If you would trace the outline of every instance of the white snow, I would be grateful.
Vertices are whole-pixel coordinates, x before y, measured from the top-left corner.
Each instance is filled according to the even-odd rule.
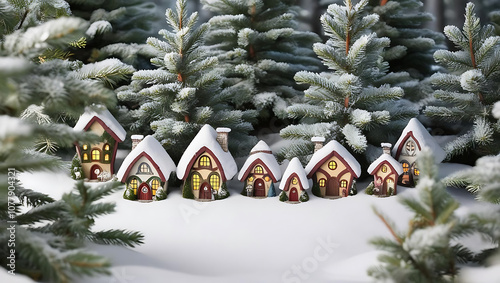
[[[74,130],[78,131],[82,131],[86,128],[88,124],[94,117],[98,117],[112,132],[119,138],[121,143],[125,139],[126,135],[126,131],[124,129],[121,125],[104,106],[95,106],[92,108],[87,107],[84,113],[80,117],[78,121],[74,127]]]
[[[493,117],[497,119],[500,119],[500,101],[499,101],[495,103],[492,110]]]
[[[283,190],[287,182],[289,177],[294,173],[296,173],[303,188],[305,190],[310,188],[310,184],[305,171],[302,165],[297,157],[294,157],[289,163],[282,177],[282,181],[279,186],[279,189]]]
[[[197,152],[204,147],[205,147],[212,151],[215,156],[219,161],[223,169],[226,180],[230,180],[238,172],[236,163],[233,157],[229,151],[225,152],[217,141],[217,133],[210,125],[205,124],[191,142],[183,154],[177,166],[177,177],[182,180],[184,179],[187,167],[192,159],[195,157]]]
[[[354,173],[356,178],[360,176],[361,172],[361,167],[359,163],[352,154],[347,151],[347,149],[338,142],[334,140],[332,140],[323,147],[313,154],[310,160],[305,169],[306,174],[309,175],[311,171],[321,160],[335,151],[346,161],[348,166],[352,169]]]
[[[358,195],[333,201],[310,195],[310,200],[298,206],[280,202],[277,198],[256,199],[240,196],[241,182],[233,180],[228,182],[229,198],[213,202],[199,202],[182,198],[181,188],[172,187],[166,200],[148,203],[123,200],[123,189],[103,199],[116,203],[116,213],[97,218],[94,230],[121,229],[139,231],[145,235],[145,243],[135,248],[95,245],[89,247],[97,253],[109,257],[113,265],[110,276],[74,278],[74,283],[145,282],[155,283],[159,282],[216,283],[275,283],[300,282],[304,283],[351,282],[366,283],[375,281],[366,274],[367,267],[377,264],[376,257],[381,253],[367,242],[374,237],[379,236],[389,238],[393,236],[370,208],[374,205],[384,214],[391,218],[400,231],[405,230],[412,215],[398,200],[402,197],[417,196],[417,190],[398,185],[398,195],[390,198],[375,198],[364,194],[363,190],[370,180],[358,181]],[[41,172],[35,174],[23,173],[19,177],[24,186],[48,194],[58,200],[63,193],[70,191],[75,183],[69,176],[69,172]],[[462,268],[465,283],[482,283],[486,277],[496,283],[500,273],[498,266],[487,268]],[[460,211],[463,215],[474,206],[481,206],[472,195],[463,190],[449,189],[450,193],[461,203]],[[466,168],[460,164],[440,163],[440,176]],[[14,277],[3,271],[0,275],[0,282],[34,282],[18,274]],[[482,238],[477,238],[469,243],[478,246]],[[91,186],[98,186],[97,182],[87,184]]]
[[[20,119],[5,115],[0,115],[0,140],[6,139],[9,135],[23,136],[27,136],[31,134],[32,130],[33,130],[32,127],[25,123]]]
[[[324,142],[325,140],[325,138],[323,137],[312,137],[311,140],[313,142]]]
[[[403,141],[403,140],[410,131],[412,132],[414,137],[415,137],[422,148],[426,146],[432,150],[436,164],[442,162],[446,156],[445,152],[437,142],[424,127],[416,118],[412,118],[408,123],[408,125],[404,128],[400,137],[394,146],[391,153],[395,156],[397,153],[398,148]]]
[[[134,165],[132,163],[140,154],[145,153],[149,155],[153,160],[156,164],[166,179],[161,181],[166,181],[169,179],[171,172],[174,172],[176,168],[175,164],[171,158],[159,142],[152,136],[148,135],[130,152],[124,160],[119,170],[118,169],[117,177],[119,181],[124,182],[127,177],[125,174],[128,168]]]
[[[231,129],[230,128],[222,127],[218,127],[217,129],[216,127],[216,132],[227,133],[231,132]]]
[[[142,135],[131,135],[131,139],[134,140],[134,139],[137,140],[141,140],[145,137]]]
[[[368,167],[367,172],[372,175],[375,173],[374,171],[382,162],[387,161],[396,171],[399,176],[403,173],[403,168],[401,164],[401,163],[394,159],[391,155],[384,153],[378,158]]]
[[[240,170],[238,177],[238,180],[242,181],[242,179],[246,177],[244,175],[250,165],[255,161],[259,159],[267,166],[271,173],[278,182],[281,178],[281,172],[280,167],[276,159],[272,153],[266,153],[265,151],[271,152],[270,148],[265,142],[261,140],[252,148],[249,156]]]

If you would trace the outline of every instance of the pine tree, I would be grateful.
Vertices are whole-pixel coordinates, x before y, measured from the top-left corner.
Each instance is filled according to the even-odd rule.
[[[178,159],[183,151],[201,127],[205,124],[209,124],[215,127],[222,126],[231,128],[229,147],[232,152],[244,153],[256,141],[247,135],[252,128],[250,122],[256,113],[252,111],[235,111],[228,103],[230,93],[222,91],[221,86],[222,82],[220,71],[213,68],[218,64],[217,58],[209,56],[203,45],[203,39],[210,26],[205,23],[195,28],[198,16],[195,12],[188,17],[185,0],[178,0],[175,13],[172,9],[167,9],[166,16],[171,30],[163,30],[159,32],[165,39],[149,38],[147,42],[156,49],[156,57],[150,61],[158,68],[153,70],[142,70],[134,73],[131,84],[120,89],[118,96],[121,101],[141,105],[138,109],[129,113],[137,120],[132,126],[132,131],[147,133],[150,127],[154,131],[154,135],[170,153],[174,159]]]
[[[224,71],[226,91],[231,93],[233,103],[240,107],[246,108],[251,107],[260,111],[259,117],[262,123],[274,115],[282,118],[286,117],[286,107],[299,101],[302,96],[303,87],[298,85],[293,78],[296,72],[304,70],[311,71],[317,71],[321,69],[321,64],[312,51],[312,44],[320,40],[316,34],[298,30],[297,14],[301,10],[290,0],[258,0],[252,1],[230,0],[201,0],[205,8],[217,14],[210,19],[211,28],[207,36],[207,44],[218,58]]]
[[[401,203],[414,213],[414,217],[410,221],[407,233],[399,232],[389,219],[376,209],[375,213],[387,227],[394,239],[378,238],[371,240],[371,244],[386,252],[378,257],[380,265],[372,267],[368,270],[369,275],[380,281],[409,282],[453,282],[458,272],[458,262],[464,263],[472,259],[472,252],[467,248],[451,240],[470,233],[475,229],[464,221],[457,218],[454,213],[459,206],[458,202],[447,192],[444,185],[438,181],[437,167],[434,163],[431,150],[422,150],[418,160],[421,174],[419,182],[416,188],[418,192],[418,198],[406,197],[400,198]]]
[[[101,61],[106,58],[118,58],[123,62],[132,65],[137,68],[151,68],[149,61],[154,55],[148,45],[144,44],[148,36],[153,36],[155,32],[154,27],[155,23],[161,19],[155,4],[149,1],[139,0],[117,0],[113,1],[93,0],[89,1],[73,0],[67,0],[73,15],[79,17],[88,21],[90,25],[86,33],[87,40],[85,49],[77,52],[76,57],[80,60],[86,63]]]
[[[350,1],[346,1],[346,6],[331,5],[321,19],[325,32],[330,37],[326,43],[316,43],[313,50],[333,72],[325,73],[300,72],[295,75],[295,80],[299,83],[312,85],[304,92],[308,103],[291,106],[287,109],[290,118],[302,118],[302,124],[290,126],[280,131],[280,136],[294,141],[280,153],[281,157],[288,158],[301,155],[303,163],[312,152],[313,145],[309,139],[314,136],[324,136],[327,140],[335,139],[345,144],[356,153],[364,153],[371,144],[375,144],[374,149],[383,141],[392,141],[407,119],[418,114],[410,102],[399,99],[405,94],[402,88],[390,86],[403,78],[408,77],[408,73],[388,73],[388,63],[382,60],[384,48],[388,47],[390,42],[388,38],[380,38],[369,30],[377,21],[379,17],[375,14],[363,15],[363,10],[369,1],[365,0],[354,6]]]
[[[0,198],[0,249],[3,255],[10,254],[8,243],[10,230],[14,225],[16,236],[16,273],[23,273],[35,279],[53,282],[68,282],[76,275],[90,275],[108,272],[109,261],[100,255],[85,250],[84,243],[89,240],[102,243],[122,244],[132,246],[141,242],[142,235],[118,230],[91,232],[95,216],[112,212],[114,205],[103,203],[95,204],[91,203],[116,189],[116,184],[91,190],[78,186],[79,192],[87,194],[72,193],[57,201],[46,195],[23,187],[15,177],[15,173],[68,170],[67,165],[56,156],[36,150],[40,140],[49,139],[61,148],[72,147],[76,141],[92,143],[98,141],[96,136],[77,132],[66,125],[57,123],[59,117],[79,116],[88,104],[101,103],[113,106],[116,100],[114,93],[95,77],[83,75],[81,63],[60,59],[45,60],[40,56],[47,50],[63,49],[81,38],[89,25],[79,18],[59,17],[49,5],[64,7],[65,2],[29,1],[36,10],[24,10],[24,1],[0,2],[2,21],[0,43],[0,138],[0,193],[9,198]],[[10,259],[1,257],[2,267],[7,268]],[[77,202],[78,214],[68,206]]]
[[[490,25],[481,27],[479,18],[475,17],[474,4],[468,3],[466,9],[465,22],[462,30],[454,26],[447,26],[444,31],[449,40],[453,42],[459,50],[454,52],[445,50],[439,50],[434,54],[435,60],[449,70],[449,74],[438,73],[432,76],[431,81],[437,88],[434,95],[443,106],[430,106],[425,109],[425,114],[432,118],[449,121],[456,124],[461,123],[466,130],[459,133],[459,137],[445,146],[448,155],[448,159],[468,153],[467,160],[474,160],[471,155],[483,156],[489,154],[495,154],[499,152],[500,144],[500,129],[493,118],[491,112],[493,104],[500,99],[498,92],[500,85],[500,58],[497,51],[500,46],[500,37],[494,35],[494,28]]]

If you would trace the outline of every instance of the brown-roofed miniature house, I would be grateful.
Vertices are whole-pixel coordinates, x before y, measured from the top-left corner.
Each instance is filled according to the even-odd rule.
[[[403,173],[399,178],[398,184],[409,186],[413,186],[418,179],[420,172],[416,162],[418,153],[422,150],[423,147],[429,147],[433,153],[436,164],[442,162],[446,156],[446,154],[436,141],[416,118],[412,118],[404,129],[400,137],[392,150],[392,154],[396,160],[397,160],[403,165]]]
[[[232,156],[227,147],[228,143],[227,138],[230,129],[226,128],[217,128],[217,132],[209,125],[204,125],[191,142],[181,157],[177,167],[177,176],[180,180],[184,180],[183,189],[183,196],[187,198],[193,198],[197,200],[204,200],[221,199],[228,196],[225,182],[233,177],[237,172],[237,166]]]
[[[80,159],[84,177],[86,180],[97,181],[99,180],[104,181],[111,178],[114,172],[114,165],[118,144],[124,140],[126,136],[125,130],[105,107],[99,106],[86,109],[79,119],[74,128],[76,131],[90,131],[101,137],[102,141],[96,144],[76,144],[77,153]]]
[[[395,159],[391,156],[390,151],[392,145],[389,143],[382,143],[381,145],[383,149],[383,154],[372,163],[367,170],[369,174],[374,176],[373,189],[373,195],[382,196],[388,196],[397,194],[397,181],[399,177],[403,172],[403,168],[401,164]]]
[[[317,146],[325,139],[321,138],[313,138],[312,141],[316,143],[315,152],[305,169],[308,178],[313,178],[313,194],[319,197],[330,198],[348,197],[349,191],[354,187],[355,178],[359,178],[361,171],[360,165],[357,161],[341,144],[333,140],[328,143],[324,146]]]
[[[259,141],[252,149],[249,156],[240,171],[238,178],[240,181],[245,183],[245,195],[255,197],[271,197],[276,195],[274,184],[281,179],[281,170],[269,146],[263,141]]]
[[[170,174],[175,171],[176,167],[172,159],[158,141],[152,136],[148,136],[144,138],[140,135],[132,135],[133,146],[131,151],[124,160],[117,174],[118,181],[124,183],[133,191],[134,199],[145,200],[151,200],[156,199],[156,192],[163,189],[166,195]]]

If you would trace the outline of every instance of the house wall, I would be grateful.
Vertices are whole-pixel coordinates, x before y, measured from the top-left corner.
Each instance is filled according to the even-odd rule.
[[[216,172],[219,174],[220,178],[220,183],[222,186],[222,175],[220,170],[221,169],[217,167],[217,163],[215,161],[215,157],[210,154],[206,152],[202,154],[195,160],[195,161],[190,171],[190,175],[187,177],[190,178],[191,176],[191,172],[195,171],[199,173],[201,177],[200,185],[204,183],[205,182],[210,183],[208,178],[211,173]],[[206,156],[210,158],[211,164],[211,169],[203,168],[199,168],[199,163],[200,159],[204,156]],[[199,199],[199,189],[193,189],[193,192],[195,199]],[[218,188],[212,188],[215,189],[220,189]]]
[[[347,180],[347,190],[351,187],[353,177],[351,172],[347,171],[347,167],[338,157],[334,156],[329,159],[321,165],[319,169],[315,172],[316,180],[318,181],[323,178],[327,180],[328,185],[328,178],[334,177],[338,179],[339,185],[342,180]],[[330,161],[334,161],[337,163],[337,167],[335,170],[331,170],[328,166]],[[326,187],[320,187],[321,195],[324,197],[326,194]],[[343,196],[341,188],[339,190],[339,196]],[[343,171],[345,171],[343,175],[339,176]],[[326,172],[327,174],[323,173]]]
[[[419,176],[415,176],[413,170],[414,167],[416,163],[418,153],[421,151],[418,146],[416,141],[410,136],[402,143],[402,147],[398,161],[402,164],[404,160],[408,162],[410,166],[409,171],[410,169],[410,174],[412,175],[414,180],[418,180]],[[408,153],[406,149],[406,145],[409,141],[413,141],[415,144],[415,150],[413,154],[411,155]]]
[[[295,184],[296,185],[292,184],[293,177],[290,178],[286,180],[286,181],[288,185],[288,190],[286,191],[285,192],[289,200],[290,196],[290,193],[293,188],[296,188],[298,193],[299,203],[300,201],[300,197],[302,193],[302,189],[303,190],[299,179],[298,182],[299,183]],[[297,178],[298,180],[298,177]]]
[[[265,166],[263,166],[260,162],[254,166],[251,170],[246,180],[246,185],[251,184],[253,188],[257,179],[259,178],[263,180],[265,185],[265,196],[267,197],[269,190],[270,187],[273,181],[271,177],[270,178],[270,173],[266,170]],[[255,167],[258,167],[256,166],[260,166],[263,168],[263,172],[264,173],[260,174],[255,173]],[[253,181],[249,181],[249,179],[252,175],[254,178],[254,180]],[[265,178],[266,175],[269,176],[269,181],[266,181]]]
[[[93,165],[97,164],[105,171],[110,172],[111,176],[114,172],[111,172],[111,163],[107,164],[95,161],[93,162],[84,163],[83,160],[81,163],[83,172],[85,177],[86,178],[90,179],[90,170]],[[103,127],[98,122],[94,122],[88,129],[87,131],[93,132],[99,136],[101,136],[105,131]],[[94,148],[98,148],[102,150],[104,144],[102,141],[101,143],[89,145],[90,149]],[[113,156],[110,156],[110,159],[113,160]],[[91,158],[91,156],[88,157]]]
[[[138,184],[138,188],[140,186],[141,182],[146,182],[152,177],[157,177],[161,179],[158,170],[155,168],[150,160],[144,156],[142,156],[133,164],[125,180],[128,182],[130,177],[133,176],[139,177],[138,178],[142,181]],[[144,162],[148,164],[150,167],[152,174],[150,174],[138,173],[139,168],[140,164],[144,163]],[[159,186],[165,189],[167,189],[168,182],[164,182],[164,184]],[[151,181],[147,183],[151,188]],[[134,193],[136,193],[136,190],[134,190]],[[156,192],[152,194],[155,195]]]
[[[382,185],[382,188],[387,179],[392,179],[394,183],[394,190],[393,194],[397,194],[397,187],[398,177],[399,177],[395,171],[391,168],[387,162],[383,162],[374,175],[374,183],[379,177],[382,181],[381,187]],[[382,169],[383,165],[387,166],[387,172],[382,172]]]

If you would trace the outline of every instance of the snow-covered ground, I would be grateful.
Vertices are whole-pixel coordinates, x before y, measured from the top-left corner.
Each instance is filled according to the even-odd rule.
[[[133,249],[122,247],[91,245],[92,249],[111,258],[113,264],[111,276],[95,278],[79,278],[77,282],[288,282],[372,282],[371,278],[367,276],[366,269],[375,263],[378,252],[367,242],[375,236],[390,237],[390,233],[372,211],[372,205],[391,217],[400,229],[406,228],[410,214],[398,201],[399,196],[416,194],[414,189],[398,187],[399,195],[395,197],[381,198],[365,195],[363,191],[369,180],[358,182],[359,195],[333,200],[318,198],[309,192],[310,201],[298,204],[281,203],[278,198],[256,199],[240,196],[241,182],[231,180],[228,185],[231,196],[223,201],[201,202],[182,198],[180,188],[171,188],[167,200],[145,203],[123,200],[121,190],[105,199],[116,202],[116,213],[98,219],[95,228],[99,230],[117,228],[141,231],[145,236],[145,243]],[[65,173],[56,174],[48,173],[24,174],[19,177],[26,187],[35,188],[57,198],[72,188],[73,180]],[[473,196],[461,190],[449,189],[462,204],[457,213],[464,214],[472,207],[478,205]],[[460,169],[463,165],[451,164],[441,164],[441,172],[443,176]],[[2,274],[0,278],[4,281],[6,275]]]

